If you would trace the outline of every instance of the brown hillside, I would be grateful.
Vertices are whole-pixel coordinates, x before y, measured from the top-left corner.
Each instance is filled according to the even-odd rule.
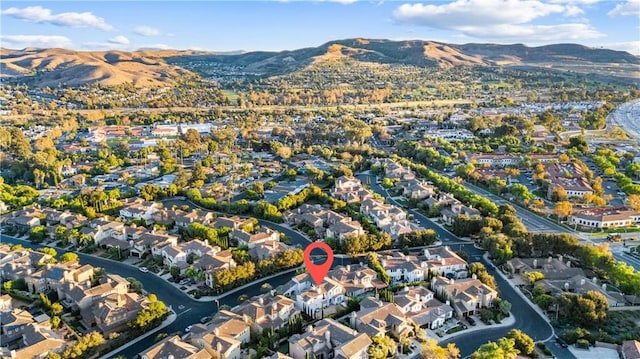
[[[3,77],[28,76],[24,78],[36,86],[55,86],[59,84],[65,84],[71,86],[77,86],[89,83],[97,83],[105,85],[115,85],[125,83],[132,83],[136,86],[143,87],[150,87],[165,86],[173,83],[180,77],[192,75],[190,71],[166,63],[163,57],[174,56],[181,52],[175,51],[157,51],[128,52],[120,51],[92,52],[85,52],[53,48],[55,49],[25,49],[21,51],[2,49],[2,57],[0,61]]]

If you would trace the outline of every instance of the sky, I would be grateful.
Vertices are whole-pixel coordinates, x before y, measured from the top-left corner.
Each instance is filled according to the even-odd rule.
[[[459,44],[466,43],[521,43],[532,46],[554,43],[573,43],[627,51],[640,56],[640,0],[442,0],[434,1],[294,0],[250,1],[92,1],[4,1],[0,2],[0,46],[15,49],[30,47],[59,47],[78,50],[134,50],[142,48],[185,49],[216,51],[278,51],[317,46],[333,40],[357,37],[398,40],[420,39]]]

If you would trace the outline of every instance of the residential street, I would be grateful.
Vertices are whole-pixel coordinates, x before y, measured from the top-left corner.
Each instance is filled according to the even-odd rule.
[[[407,210],[420,220],[422,226],[436,230],[444,245],[452,245],[457,250],[463,250],[469,255],[469,262],[479,261],[483,262],[491,274],[495,276],[501,297],[512,303],[512,311],[517,319],[513,326],[485,330],[480,333],[461,334],[442,343],[453,342],[459,347],[463,356],[469,355],[479,346],[491,340],[497,340],[513,328],[521,329],[536,340],[546,340],[552,336],[552,328],[529,304],[520,297],[509,283],[496,273],[482,257],[485,252],[463,241],[448,231],[432,222],[429,218],[413,210]],[[104,268],[108,272],[118,274],[124,277],[133,277],[139,280],[147,291],[157,294],[158,298],[174,309],[178,318],[164,330],[169,333],[183,331],[185,327],[198,322],[200,318],[215,313],[218,309],[218,305],[215,301],[207,302],[196,301],[169,283],[159,278],[154,273],[143,273],[133,266],[84,254],[78,253],[82,263]],[[219,304],[233,306],[238,305],[237,298],[244,294],[251,296],[259,294],[261,285],[267,282],[274,288],[286,282],[292,275],[287,272],[271,278],[260,280],[232,293],[219,296]],[[285,226],[260,219],[259,224],[285,233],[291,240],[294,245],[306,246],[310,241],[299,233]],[[137,353],[154,344],[155,336],[150,336],[115,354],[133,358]],[[374,175],[361,175],[360,177],[370,176],[372,189],[397,205],[380,185],[376,183]],[[568,351],[559,347],[554,348],[555,343],[548,343],[557,358],[574,358]],[[20,243],[27,247],[37,248],[42,246],[33,245],[28,241],[2,235],[3,242]],[[186,204],[195,207],[192,203],[182,200],[165,201],[165,205],[175,204],[179,206]],[[337,257],[332,266],[344,264],[345,258]]]

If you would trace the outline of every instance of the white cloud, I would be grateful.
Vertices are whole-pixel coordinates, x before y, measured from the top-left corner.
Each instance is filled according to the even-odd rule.
[[[152,27],[143,25],[139,25],[134,28],[134,32],[139,35],[151,37],[152,36],[160,36],[161,34],[160,30],[157,29]]]
[[[615,50],[625,51],[637,56],[640,56],[640,41],[632,41],[628,42],[624,42],[608,43],[602,44],[602,47]]]
[[[608,16],[640,16],[640,0],[628,0],[624,3],[618,3],[615,8],[608,12]]]
[[[522,1],[516,0],[457,0],[447,4],[439,5],[424,5],[420,3],[410,4],[403,4],[394,11],[394,18],[401,22],[411,23],[445,29],[455,28],[459,26],[472,25],[481,26],[503,24],[519,24],[528,22],[540,17],[555,13],[562,13],[565,9],[564,5],[548,4],[533,0]]]
[[[55,47],[68,48],[72,46],[72,41],[68,38],[64,36],[52,35],[0,35],[0,41],[2,47],[16,48],[33,47],[41,47],[46,48]]]
[[[568,4],[565,8],[565,12],[563,13],[567,16],[576,16],[584,13],[584,12],[579,6]]]
[[[524,38],[528,42],[542,42],[589,39],[600,38],[606,36],[587,24],[575,23],[568,24],[546,25],[518,25],[506,24],[493,26],[479,27],[469,27],[461,29],[465,34],[472,37],[510,41],[523,41]]]
[[[59,26],[80,27],[89,27],[107,31],[113,30],[113,26],[109,24],[102,18],[96,16],[90,12],[85,12],[81,13],[75,12],[70,12],[55,14],[49,9],[39,6],[30,6],[20,9],[21,8],[12,7],[2,11],[2,14],[26,21],[38,23],[48,23]]]
[[[443,30],[457,31],[468,37],[476,38],[533,42],[544,41],[572,40],[597,38],[605,36],[588,24],[574,23],[566,23],[547,25],[536,25],[528,24],[533,20],[553,14],[563,14],[567,16],[574,16],[584,13],[580,7],[570,4],[566,5],[547,3],[535,0],[456,0],[442,5],[404,4],[398,7],[393,14],[395,19],[400,23],[406,23],[420,25]]]
[[[124,36],[120,35],[117,36],[109,39],[108,38],[108,42],[114,44],[126,45],[130,44],[130,40]]]
[[[552,3],[561,4],[576,4],[591,5],[597,3],[602,0],[551,0],[548,2]]]

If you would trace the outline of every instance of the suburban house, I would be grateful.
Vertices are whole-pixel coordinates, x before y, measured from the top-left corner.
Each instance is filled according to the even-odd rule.
[[[324,208],[319,205],[312,205],[304,204],[296,209],[287,211],[283,214],[283,218],[290,224],[303,224],[312,228],[315,232],[318,238],[333,238],[343,240],[348,237],[364,235],[365,232],[360,223],[351,218],[330,210]]]
[[[209,225],[214,218],[213,213],[208,211],[204,212],[204,213],[196,209],[194,209],[190,212],[176,211],[174,219],[176,227],[185,228],[194,223],[199,223],[205,225]]]
[[[382,336],[389,333],[398,338],[407,338],[414,335],[414,324],[412,320],[408,318],[399,306],[393,303],[386,303],[372,297],[367,297],[360,304],[361,309],[357,312],[352,312],[350,316],[350,326],[360,332],[365,333],[371,337],[378,336]]]
[[[269,240],[256,244],[253,247],[249,249],[248,253],[251,258],[258,261],[272,258],[282,253],[291,248],[290,246],[278,240]]]
[[[222,250],[217,246],[212,246],[206,241],[196,240],[192,240],[187,242],[182,242],[178,244],[166,246],[161,249],[161,255],[163,259],[163,264],[169,268],[175,266],[179,267],[182,270],[186,269],[189,265],[187,261],[190,255],[200,258],[207,254],[214,254],[219,252]]]
[[[14,350],[2,349],[3,357],[10,358],[44,358],[51,353],[59,353],[63,352],[67,345],[67,341],[53,330],[51,329],[49,324],[44,324],[32,323],[27,325],[22,334],[21,349]]]
[[[130,220],[134,219],[147,221],[147,222],[151,221],[153,214],[159,211],[162,207],[162,203],[157,203],[145,201],[139,197],[134,200],[128,201],[123,202],[123,208],[118,212],[121,218]]]
[[[262,333],[263,329],[268,328],[276,330],[281,328],[287,324],[289,320],[300,314],[300,310],[295,305],[295,301],[282,295],[272,295],[270,292],[262,295],[254,297],[233,309],[234,313],[242,314],[246,318],[245,321],[251,325],[252,330],[256,333]]]
[[[436,246],[438,247],[424,248],[424,255],[425,259],[423,263],[426,263],[428,270],[441,275],[458,279],[466,278],[468,273],[467,268],[467,262],[458,255],[448,246]]]
[[[204,349],[213,357],[217,357],[223,359],[239,359],[243,357],[241,346],[250,342],[250,327],[249,323],[245,322],[243,316],[231,312],[226,310],[222,310],[215,315],[211,323],[206,325],[198,324],[194,325],[189,335],[190,341],[196,346]]]
[[[263,243],[267,241],[279,241],[280,237],[280,233],[265,227],[254,233],[248,233],[241,229],[236,229],[232,230],[229,234],[229,238],[237,241],[239,246],[246,246],[250,249],[258,244]]]
[[[568,279],[577,276],[584,276],[585,274],[581,268],[571,266],[569,261],[563,263],[563,257],[559,256],[557,259],[550,256],[546,258],[514,258],[506,262],[506,266],[512,274],[523,274],[529,272],[536,271],[543,274],[544,278],[554,280],[559,280]]]
[[[434,293],[423,287],[405,287],[394,295],[394,303],[410,318],[419,326],[423,328],[435,329],[444,325],[445,321],[453,317],[453,308],[447,303],[443,303],[434,298]]]
[[[422,262],[415,256],[405,255],[399,252],[392,255],[379,255],[379,261],[393,283],[404,283],[422,281],[425,279],[425,271],[426,267],[423,267]]]
[[[345,290],[341,283],[330,278],[326,278],[318,286],[314,286],[296,295],[296,306],[303,312],[313,318],[321,318],[333,311],[335,305],[341,305],[346,301]]]
[[[146,253],[149,253],[153,255],[161,256],[161,248],[168,246],[173,246],[177,245],[178,237],[162,231],[157,231],[154,229],[141,235],[136,239],[130,240],[130,252],[132,256],[141,257]]]
[[[457,280],[444,277],[434,277],[432,280],[432,289],[441,297],[449,301],[454,309],[457,317],[461,318],[474,315],[477,309],[491,307],[498,294],[498,292],[484,284],[476,278],[469,278]]]
[[[148,302],[145,297],[135,293],[114,293],[96,299],[86,311],[81,312],[83,324],[88,328],[97,328],[104,334],[112,333],[120,330],[126,327],[131,320],[135,319],[139,312],[147,306]]]
[[[401,181],[396,184],[396,187],[401,189],[404,196],[408,198],[413,199],[421,200],[435,194],[435,187],[423,181],[415,179],[410,179],[412,180]]]
[[[36,322],[30,312],[24,309],[13,308],[11,298],[7,293],[0,298],[2,305],[2,309],[0,312],[0,341],[3,343],[9,343],[21,337],[28,325]]]
[[[253,219],[249,218],[243,218],[236,216],[230,217],[218,217],[213,220],[212,226],[217,229],[223,227],[227,227],[233,229],[241,229],[246,226],[253,227]]]
[[[289,355],[295,359],[307,359],[309,354],[312,353],[319,359],[341,358],[348,359],[368,359],[367,349],[372,343],[370,337],[366,335],[348,327],[332,319],[324,319],[314,324],[315,326],[309,326],[305,332],[301,334],[295,334],[289,338]]]
[[[349,297],[356,297],[377,289],[382,289],[387,287],[386,284],[377,278],[377,273],[373,270],[361,263],[354,265],[339,266],[328,272],[327,276],[342,284],[345,290],[345,295]]]
[[[588,291],[593,291],[601,293],[606,299],[609,307],[623,306],[628,304],[623,295],[618,292],[609,292],[607,289],[606,283],[598,284],[597,277],[590,279],[582,275],[577,275],[570,278],[557,280],[543,279],[536,282],[536,285],[544,288],[546,293],[552,295],[559,295],[565,292],[570,292],[578,295],[582,295]]]
[[[442,221],[448,225],[452,225],[456,217],[460,215],[464,215],[470,217],[476,216],[480,216],[481,212],[477,209],[467,206],[456,200],[456,202],[452,204],[441,209],[441,215]]]
[[[140,359],[166,359],[171,358],[178,359],[176,358],[193,359],[210,359],[212,355],[204,349],[202,349],[183,341],[177,334],[163,339],[144,351],[140,353]]]

